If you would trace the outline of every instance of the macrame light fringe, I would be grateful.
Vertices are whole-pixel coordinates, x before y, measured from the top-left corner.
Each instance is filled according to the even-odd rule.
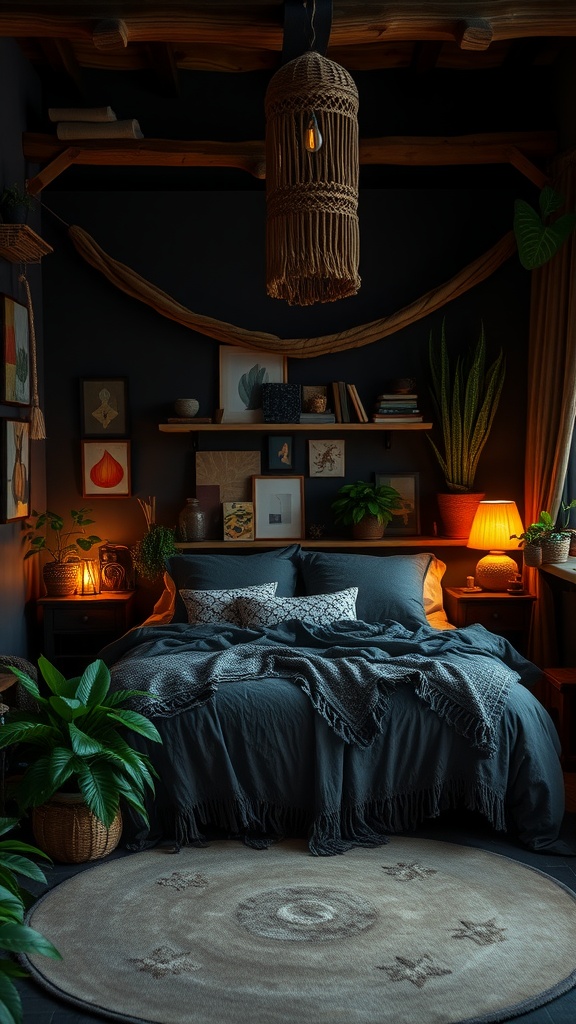
[[[19,281],[24,284],[29,318],[32,396],[30,423],[30,439],[35,440],[46,439],[45,423],[43,414],[39,406],[36,340],[34,314],[29,284],[25,272],[19,276]]]
[[[287,300],[290,305],[308,305],[333,301],[356,294],[360,286],[359,263],[358,181],[359,177],[358,94],[354,81],[345,69],[311,50],[283,66],[271,79],[265,94],[267,230],[266,237],[267,291],[269,296]],[[310,152],[304,146],[305,130],[314,114],[324,143],[318,151]]]

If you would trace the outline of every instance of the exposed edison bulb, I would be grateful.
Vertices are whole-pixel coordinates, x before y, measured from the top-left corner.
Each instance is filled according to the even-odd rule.
[[[306,150],[313,153],[318,152],[322,146],[323,142],[322,136],[319,129],[317,119],[315,114],[313,111],[310,116],[304,132],[304,145]]]

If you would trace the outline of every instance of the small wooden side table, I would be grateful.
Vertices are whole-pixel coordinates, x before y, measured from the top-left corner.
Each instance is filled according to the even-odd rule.
[[[560,667],[544,668],[545,692],[543,702],[555,722],[559,734],[562,750],[561,760],[563,768],[568,771],[574,771],[576,767],[576,668]]]
[[[492,632],[506,638],[524,655],[527,650],[532,612],[535,596],[530,594],[511,595],[506,592],[483,591],[469,592],[462,588],[446,587],[444,591],[444,607],[449,620],[455,627],[463,627],[479,623]]]

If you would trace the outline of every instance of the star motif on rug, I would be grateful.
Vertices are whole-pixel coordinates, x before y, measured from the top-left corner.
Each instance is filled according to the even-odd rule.
[[[395,957],[396,963],[391,965],[378,965],[377,969],[386,971],[391,981],[409,981],[417,987],[422,988],[431,977],[439,977],[451,974],[452,970],[436,966],[430,954],[425,954],[413,960],[399,956]]]
[[[382,864],[382,870],[386,873],[400,881],[408,881],[417,878],[422,878],[437,873],[435,869],[427,868],[423,865],[417,862],[408,863],[404,862],[398,862],[397,864],[388,866]]]
[[[172,887],[179,891],[182,891],[190,887],[204,887],[209,884],[208,879],[200,873],[175,871],[169,876],[165,876],[157,880],[157,884]]]
[[[192,959],[190,953],[178,953],[169,946],[163,946],[155,948],[150,955],[144,958],[130,959],[129,962],[135,964],[138,970],[149,973],[155,978],[160,979],[169,975],[176,975],[199,970],[201,966]]]
[[[485,946],[500,942],[506,941],[505,929],[496,926],[495,917],[485,922],[460,921],[462,927],[453,933],[452,937],[458,939],[469,938],[478,945]]]

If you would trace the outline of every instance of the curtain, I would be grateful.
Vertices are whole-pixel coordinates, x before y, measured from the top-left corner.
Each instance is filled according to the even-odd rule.
[[[568,464],[573,426],[576,413],[576,233],[574,232],[550,261],[532,273],[528,365],[528,404],[525,461],[525,525],[537,520],[541,510],[548,510],[554,518],[558,515]],[[557,663],[558,655],[552,595],[536,569],[526,569],[527,584],[538,599],[535,603],[530,655],[539,666],[544,667]],[[576,209],[576,148],[556,159],[549,170],[552,185],[565,199],[564,212]]]

